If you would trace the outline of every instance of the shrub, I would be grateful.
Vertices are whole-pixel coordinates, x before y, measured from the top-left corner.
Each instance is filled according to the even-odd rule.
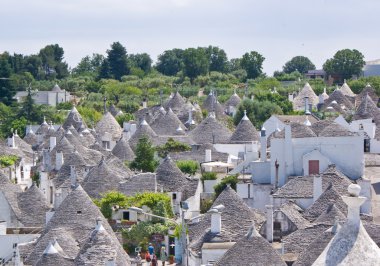
[[[184,173],[191,174],[189,175],[194,175],[198,169],[198,163],[196,161],[186,160],[181,160],[176,162],[177,167]]]
[[[176,141],[172,138],[169,138],[165,144],[160,146],[157,146],[156,149],[158,153],[159,156],[163,158],[167,156],[168,153],[173,152],[178,152],[187,151],[191,150],[191,147],[189,145]]]
[[[217,174],[214,172],[205,172],[204,174],[203,172],[201,179],[202,181],[207,180],[216,180],[217,178]]]
[[[154,155],[155,150],[152,146],[152,144],[148,138],[144,136],[143,138],[139,139],[135,153],[136,155],[135,159],[130,163],[130,168],[136,170],[140,170],[144,172],[154,172],[158,165],[159,164],[157,160],[155,160]]]
[[[238,175],[231,175],[226,177],[218,184],[214,186],[215,194],[216,199],[222,191],[226,188],[228,184],[236,191],[236,185],[238,181],[237,176]]]
[[[8,167],[14,165],[15,163],[18,159],[18,157],[14,155],[2,155],[4,156],[0,156],[0,167]]]

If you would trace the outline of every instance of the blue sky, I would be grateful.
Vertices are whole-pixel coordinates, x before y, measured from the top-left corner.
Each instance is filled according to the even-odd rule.
[[[65,60],[73,67],[85,56],[94,52],[104,54],[112,42],[119,41],[126,47],[129,53],[148,52],[155,61],[157,56],[165,50],[173,48],[182,48],[212,45],[222,47],[230,58],[241,57],[245,52],[255,50],[262,54],[266,59],[264,63],[264,71],[271,75],[274,70],[280,70],[285,62],[297,55],[308,56],[320,68],[326,59],[332,57],[337,50],[345,48],[357,49],[363,53],[367,61],[380,58],[380,18],[378,14],[380,7],[380,0],[264,0],[260,1],[254,0],[31,0],[0,0],[0,52],[6,51],[27,54],[36,53],[47,44],[57,43],[65,49]]]

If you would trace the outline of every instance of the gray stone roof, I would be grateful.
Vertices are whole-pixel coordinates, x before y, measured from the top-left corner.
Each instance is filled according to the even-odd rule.
[[[310,220],[314,220],[320,218],[319,222],[327,221],[327,217],[320,216],[327,212],[328,212],[332,203],[336,205],[334,206],[339,209],[344,215],[347,213],[347,207],[345,203],[343,201],[340,194],[336,191],[332,185],[325,190],[322,194],[311,206],[306,209],[303,216]]]
[[[346,219],[346,215],[332,202],[331,202],[325,211],[315,220],[314,219],[314,223],[321,224],[334,225],[336,221],[345,221]],[[339,205],[339,200],[338,203]]]
[[[376,104],[373,101],[369,95],[368,94],[363,97],[363,98],[360,104],[357,109],[353,118],[355,120],[365,119],[372,118],[374,119],[376,123],[380,123],[380,111]]]
[[[85,178],[83,182],[83,189],[87,192],[90,197],[95,198],[100,198],[102,194],[106,193],[110,191],[115,191],[119,188],[119,183],[123,181],[124,179],[128,178],[128,175],[124,176],[110,168],[104,158],[97,166],[91,169]]]
[[[125,161],[130,161],[134,160],[135,156],[135,155],[128,142],[124,137],[120,137],[122,138],[117,142],[112,151],[112,154],[119,158],[120,160]]]
[[[294,98],[293,103],[293,109],[296,110],[304,110],[305,108],[305,97],[308,97],[308,102],[314,106],[315,106],[319,103],[319,99],[309,84],[310,83],[306,83],[305,85],[298,95]]]
[[[81,140],[72,134],[70,134],[66,133],[65,136],[67,139],[75,148],[81,155],[85,161],[87,166],[95,165],[100,161],[103,155],[99,152],[95,150],[90,149],[86,147],[82,144]]]
[[[114,104],[111,104],[109,108],[109,112],[115,117],[119,114],[120,110],[117,109]]]
[[[72,126],[77,130],[78,130],[83,126],[87,127],[84,121],[76,108],[77,107],[73,107],[71,111],[69,113],[65,121],[62,126],[65,130]]]
[[[256,129],[246,115],[244,115],[231,137],[229,142],[232,143],[243,143],[247,142],[258,141],[259,139],[259,135]]]
[[[122,248],[116,236],[97,206],[95,206],[93,202],[80,185],[78,186],[66,197],[46,226],[39,239],[38,239],[32,252],[26,259],[26,264],[34,265],[38,261],[49,242],[53,239],[56,238],[62,249],[69,257],[73,259],[77,256],[80,249],[88,242],[88,238],[95,228],[97,218],[101,220],[103,226],[110,236],[117,252],[119,254],[125,258],[129,258]],[[121,265],[130,265],[128,261]]]
[[[104,229],[103,225],[97,225],[88,238],[86,242],[82,247],[80,251],[75,260],[75,265],[106,265],[107,262],[113,260],[115,261],[115,265],[122,266],[126,265],[130,265],[129,257],[122,249],[120,243],[116,242],[114,238]]]
[[[273,197],[286,198],[313,198],[313,176],[297,176],[295,177],[290,177],[287,183],[276,191],[273,195]],[[322,174],[322,183],[323,191],[327,189],[331,183],[333,187],[338,193],[340,195],[347,195],[347,186],[353,183],[347,177],[337,170],[335,165],[330,165]]]
[[[281,259],[280,255],[274,250],[269,242],[261,236],[257,232],[254,225],[252,225],[247,234],[235,243],[233,247],[231,248],[217,261],[216,266],[228,266],[245,265],[258,266],[263,265],[282,266],[286,266],[285,262]]]
[[[139,139],[145,136],[149,139],[154,143],[156,137],[157,139],[157,135],[149,125],[146,121],[143,121],[137,128],[135,132],[131,137],[129,140],[129,143],[132,149],[135,150],[137,146]]]
[[[341,87],[340,86],[340,91],[346,96],[356,96],[346,82],[345,81]]]
[[[112,138],[112,140],[116,141],[120,139],[122,135],[122,129],[119,124],[116,120],[114,116],[109,112],[108,112],[103,115],[103,116],[101,120],[97,123],[95,129],[100,138],[101,137],[107,133],[111,134]]]
[[[178,134],[176,130],[180,127],[185,132],[186,128],[174,113],[170,107],[165,114],[166,115],[162,115],[155,119],[151,125],[152,128],[157,135],[173,136]]]
[[[92,135],[88,129],[85,129],[79,134],[78,138],[82,143],[85,147],[90,147],[96,140],[94,136]]]
[[[332,124],[334,122],[331,120],[321,120],[317,122],[312,124],[310,127],[317,136],[328,126]]]
[[[228,143],[232,135],[229,129],[217,121],[215,117],[210,115],[205,119],[195,128],[191,131],[189,135],[197,144],[214,143]]]
[[[303,228],[305,229],[300,229],[283,238],[282,241],[284,245],[284,252],[287,253],[292,253],[296,255],[298,255],[304,251],[307,247],[325,231],[330,227],[329,225],[319,224],[317,225],[313,225],[309,227]]]
[[[160,164],[156,170],[156,175],[157,183],[162,187],[165,192],[181,192],[188,183],[188,179],[186,177],[176,165],[170,157],[166,157]]]
[[[165,104],[165,108],[170,108],[175,112],[180,111],[183,107],[185,105],[185,101],[183,97],[182,97],[178,91],[174,93],[173,97],[168,100]]]
[[[36,266],[53,266],[62,265],[68,266],[75,265],[73,259],[68,258],[57,252],[58,253],[47,254],[43,254],[39,259],[35,265]]]
[[[318,136],[323,137],[342,137],[353,136],[357,136],[360,135],[356,132],[352,132],[347,129],[338,123],[332,122],[331,124],[327,126],[320,132]]]
[[[212,144],[208,143],[205,143],[207,144],[197,145],[193,145],[193,147],[191,151],[179,152],[170,152],[169,155],[174,161],[183,160],[191,160],[196,161],[200,163],[205,161],[205,150],[209,148],[212,152],[212,160],[227,162],[229,155],[228,153],[223,153],[216,151]]]
[[[316,135],[310,128],[310,127],[303,124],[292,122],[290,123],[291,131],[291,137],[294,138],[305,138],[316,137]],[[276,132],[274,135],[275,138],[284,138],[285,136],[285,128],[279,132]]]
[[[156,175],[155,173],[141,173],[133,176],[129,179],[120,183],[119,185],[119,189],[118,190],[122,193],[128,196],[133,196],[138,193],[149,192],[157,192]]]
[[[49,126],[45,120],[45,118],[43,122],[40,126],[36,131],[36,134],[42,135],[46,135],[49,129]]]
[[[281,115],[273,114],[273,116],[274,116],[280,120],[281,122],[286,123],[297,122],[295,123],[303,124],[305,121],[307,117],[311,124],[313,124],[319,120],[316,116],[312,115]]]
[[[36,134],[32,131],[31,131],[27,133],[23,139],[25,142],[32,146],[34,146],[38,144],[38,140]]]
[[[203,243],[213,241],[214,238],[218,238],[222,241],[230,242],[231,241],[236,242],[244,236],[254,221],[256,227],[259,228],[265,220],[264,214],[257,210],[249,208],[246,204],[229,185],[227,186],[214,202],[212,207],[222,204],[226,207],[221,214],[222,220],[222,233],[218,235],[211,233],[210,229],[211,225],[211,214],[207,213],[202,217],[201,217],[199,222],[194,224],[189,225],[190,248],[196,253],[200,252]]]
[[[311,226],[310,225],[309,221],[304,218],[302,214],[303,210],[297,205],[293,202],[292,201],[288,201],[280,206],[279,210],[288,217],[288,218],[297,228],[298,229],[303,229],[309,226]]]
[[[236,107],[240,104],[241,100],[241,98],[235,93],[232,95],[231,95],[229,99],[225,102],[224,106],[228,107],[231,106]]]
[[[340,89],[336,89],[330,94],[328,99],[325,100],[323,109],[324,108],[325,109],[334,101],[341,107],[345,106],[346,110],[353,110],[354,108],[354,106],[350,100],[344,95]]]
[[[379,98],[377,95],[375,90],[368,84],[356,97],[355,100],[355,106],[359,106],[361,103],[363,98],[367,95],[369,95],[373,102],[376,104],[379,102]]]

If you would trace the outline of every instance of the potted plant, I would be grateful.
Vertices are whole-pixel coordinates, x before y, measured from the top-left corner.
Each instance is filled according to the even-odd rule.
[[[169,264],[174,264],[175,261],[174,256],[175,255],[170,255],[169,258]]]

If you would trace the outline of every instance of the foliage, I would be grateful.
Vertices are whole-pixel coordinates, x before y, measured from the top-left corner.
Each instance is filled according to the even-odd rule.
[[[170,196],[166,193],[165,193],[143,192],[145,193],[138,193],[135,195],[131,197],[127,197],[126,202],[126,206],[129,207],[133,206],[140,207],[144,206],[144,205],[150,208],[154,214],[161,216],[168,217],[173,217],[173,213],[171,204],[171,200]]]
[[[190,160],[181,160],[176,162],[177,167],[184,173],[188,174],[193,175],[195,174],[199,167],[198,162]]]
[[[300,72],[296,71],[290,73],[286,73],[277,71],[275,71],[273,75],[278,81],[295,81],[299,79],[303,78],[303,76]]]
[[[181,49],[171,49],[173,50],[168,50],[159,55],[157,60],[156,69],[161,73],[165,75],[172,76],[176,75],[179,72],[183,69],[183,50]]]
[[[209,66],[209,62],[205,49],[199,47],[197,48],[189,48],[184,51],[183,56],[183,61],[184,67],[183,69],[186,76],[190,78],[192,82],[197,76],[206,74],[208,72]]]
[[[141,244],[142,250],[146,248],[147,244],[151,235],[154,234],[161,234],[166,235],[168,232],[168,226],[159,223],[145,222],[139,222],[131,227],[129,230],[123,230],[123,237],[127,242],[135,247],[140,246]]]
[[[40,184],[40,176],[39,172],[36,172],[32,174],[31,177],[32,181],[36,183],[37,186],[41,185]]]
[[[356,80],[352,80],[348,81],[348,84],[354,93],[358,94],[364,89],[367,84],[370,84],[373,89],[375,90],[377,95],[380,95],[380,77],[376,76],[371,76],[373,77],[362,77]]]
[[[210,209],[214,202],[214,201],[213,197],[212,199],[201,199],[200,209],[200,213],[202,214],[207,212]]]
[[[134,160],[130,163],[130,168],[136,170],[140,170],[144,172],[154,172],[158,165],[158,161],[155,160],[154,155],[155,150],[152,146],[152,144],[149,139],[145,136],[143,136],[138,142],[135,154],[136,156]]]
[[[329,59],[324,63],[323,68],[327,74],[332,75],[339,75],[340,81],[344,79],[350,79],[354,75],[358,76],[362,74],[362,69],[365,63],[364,59],[364,55],[356,49],[351,50],[349,49],[344,49],[336,52],[333,58]]]
[[[70,102],[62,102],[58,104],[57,103],[56,109],[59,110],[71,110],[73,106],[74,105]]]
[[[165,144],[160,146],[157,146],[156,149],[158,153],[158,154],[161,158],[165,158],[170,152],[178,152],[187,151],[191,150],[191,147],[187,144],[177,141],[172,138],[169,138]]]
[[[219,184],[218,184],[214,186],[215,194],[215,198],[217,198],[222,191],[226,188],[228,184],[236,191],[236,186],[238,181],[237,176],[238,175],[233,175],[225,177]]]
[[[304,74],[308,72],[308,70],[315,70],[315,66],[311,61],[310,59],[304,56],[294,56],[290,61],[286,62],[284,66],[283,67],[283,72],[287,74],[289,74],[293,72],[298,72]]]
[[[217,178],[217,174],[214,172],[206,172],[202,173],[202,175],[201,179],[202,181],[207,180],[216,180]]]
[[[237,111],[235,115],[234,120],[235,126],[239,123],[241,119],[244,115],[244,110],[247,110],[247,115],[256,128],[260,129],[263,123],[273,114],[283,114],[281,108],[276,104],[265,100],[261,102],[259,101],[253,101],[249,99],[244,99],[239,105]]]
[[[3,155],[1,156],[0,157],[0,167],[8,167],[14,165],[15,163],[19,158],[17,156],[13,155]]]
[[[128,57],[129,65],[132,67],[141,69],[144,72],[142,73],[146,73],[150,72],[152,63],[152,59],[150,57],[147,53],[144,53],[140,54],[133,54]]]
[[[106,218],[110,219],[112,216],[112,207],[116,205],[117,205],[121,208],[124,208],[127,204],[127,197],[123,194],[119,192],[115,191],[110,191],[110,192],[103,194],[101,199],[99,200],[95,199],[94,202],[100,209],[102,213]]]
[[[41,58],[42,64],[44,71],[45,76],[49,79],[53,79],[57,78],[60,79],[65,77],[69,75],[68,66],[66,62],[63,62],[64,55],[64,51],[62,47],[61,47],[57,44],[53,44],[55,45],[48,45],[41,49],[39,53],[39,57]]]
[[[121,127],[123,127],[123,123],[126,122],[127,122],[134,119],[134,118],[133,114],[127,113],[122,113],[124,114],[117,115],[116,118],[117,121]]]
[[[252,52],[246,53],[244,54],[240,62],[241,67],[247,72],[247,78],[252,79],[259,77],[262,73],[262,65],[265,59],[262,55],[255,51],[250,51]]]
[[[129,74],[129,70],[127,54],[126,48],[119,42],[113,42],[115,43],[111,44],[111,49],[107,51],[107,60],[109,65],[109,69],[111,76],[112,77],[117,80],[121,80],[121,77],[125,75]]]
[[[96,123],[100,121],[102,117],[102,114],[92,108],[87,107],[83,106],[78,106],[77,109],[79,113],[80,113],[83,119],[88,126],[93,126],[93,128],[96,124]]]
[[[216,71],[224,73],[227,69],[227,63],[228,61],[227,56],[224,50],[219,48],[220,47],[211,46],[211,45],[206,48],[205,49],[207,54],[209,58],[209,71]]]

